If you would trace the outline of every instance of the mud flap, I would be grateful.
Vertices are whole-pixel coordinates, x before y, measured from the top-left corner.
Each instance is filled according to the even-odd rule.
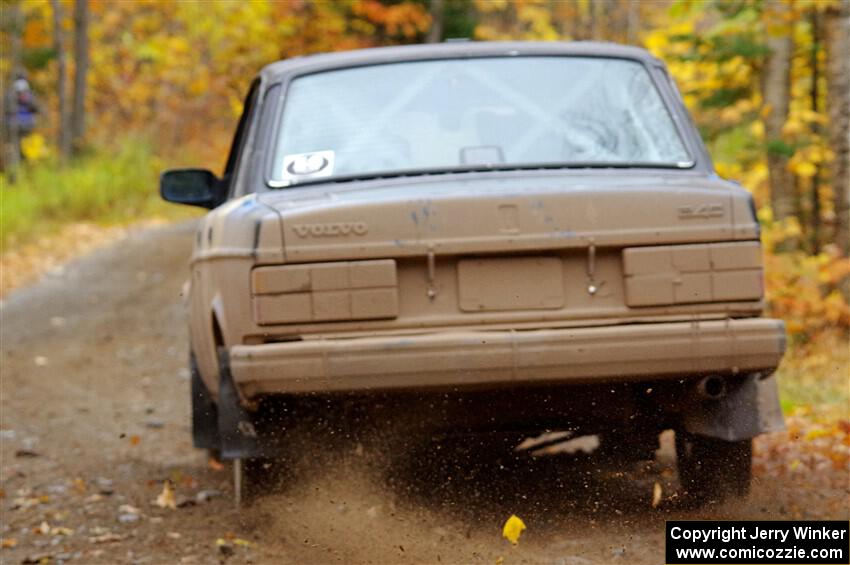
[[[221,456],[225,459],[246,459],[263,456],[261,445],[251,413],[242,405],[230,371],[229,356],[226,348],[222,347],[219,350],[219,371],[220,375],[218,413],[218,432],[220,436]]]
[[[690,433],[730,441],[737,441],[749,439],[764,433],[784,430],[785,426],[779,402],[776,378],[772,376],[764,379],[760,373],[748,375],[720,400],[701,400],[688,407],[682,415],[684,429]]]
[[[192,421],[192,432],[193,444],[196,448],[212,450],[219,450],[221,442],[218,429],[218,417],[216,405],[211,394],[201,378],[198,370],[194,353],[191,352],[189,362],[190,366]]]

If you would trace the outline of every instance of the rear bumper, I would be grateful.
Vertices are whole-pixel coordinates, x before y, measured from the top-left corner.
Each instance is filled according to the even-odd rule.
[[[601,379],[634,380],[667,376],[683,376],[714,372],[769,372],[777,367],[785,349],[784,324],[778,320],[757,318],[625,325],[584,328],[530,330],[526,331],[453,331],[407,336],[382,336],[234,346],[230,350],[230,365],[233,379],[244,398],[266,393],[294,393],[381,390],[414,390],[441,387],[494,387],[520,383],[592,382]]]

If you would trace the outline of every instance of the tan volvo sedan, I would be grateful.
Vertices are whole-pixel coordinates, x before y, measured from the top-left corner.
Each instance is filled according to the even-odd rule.
[[[784,352],[783,322],[764,318],[760,229],[749,193],[736,184],[719,178],[663,64],[642,49],[599,43],[462,43],[372,49],[295,58],[266,66],[252,83],[222,178],[200,169],[170,170],[161,177],[161,194],[168,201],[210,208],[197,231],[189,289],[194,444],[233,460],[238,490],[286,450],[289,431],[306,421],[334,417],[344,431],[378,408],[452,434],[500,434],[520,438],[555,430],[599,436],[600,450],[626,460],[652,459],[661,430],[674,429],[682,494],[699,503],[714,497],[745,495],[750,482],[751,438],[783,426],[773,374]]]

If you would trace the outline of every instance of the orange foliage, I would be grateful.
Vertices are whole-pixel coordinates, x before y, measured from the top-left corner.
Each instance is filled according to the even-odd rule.
[[[178,149],[193,156],[211,168],[221,167],[243,98],[252,77],[265,65],[276,60],[313,53],[417,41],[426,33],[432,21],[424,4],[415,2],[384,3],[373,0],[215,2],[171,0],[141,0],[133,2],[111,2],[91,0],[89,90],[87,101],[88,141],[98,145],[114,143],[115,132],[152,138],[164,155]],[[30,0],[23,4],[25,20],[22,39],[24,48],[32,50],[53,48],[52,10],[49,0]],[[30,71],[30,79],[44,103],[42,126],[51,140],[56,122],[55,61],[50,61],[45,67]],[[62,2],[66,27],[72,32],[72,3]],[[66,33],[66,50],[73,70],[72,45],[73,33]]]
[[[403,3],[392,5],[387,5],[375,0],[360,0],[353,5],[353,13],[377,25],[383,26],[389,36],[400,36],[410,39],[414,38],[419,34],[427,32],[431,22],[431,18],[420,4]]]
[[[762,238],[765,249],[765,277],[767,302],[771,315],[785,320],[788,334],[793,341],[805,343],[816,340],[826,333],[846,333],[850,327],[850,305],[840,289],[850,281],[850,261],[833,245],[827,245],[820,254],[811,255],[798,250],[788,250],[779,252],[779,248],[800,234],[796,220],[774,222],[769,213],[763,212],[761,219],[764,227]]]

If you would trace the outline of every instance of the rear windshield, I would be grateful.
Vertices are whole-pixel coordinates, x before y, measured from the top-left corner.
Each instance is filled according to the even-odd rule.
[[[663,101],[644,66],[631,60],[579,57],[505,57],[409,62],[344,69],[302,76],[292,82],[286,94],[271,177],[280,186],[320,178],[380,174],[407,171],[438,171],[469,167],[550,165],[692,166],[691,159]]]

